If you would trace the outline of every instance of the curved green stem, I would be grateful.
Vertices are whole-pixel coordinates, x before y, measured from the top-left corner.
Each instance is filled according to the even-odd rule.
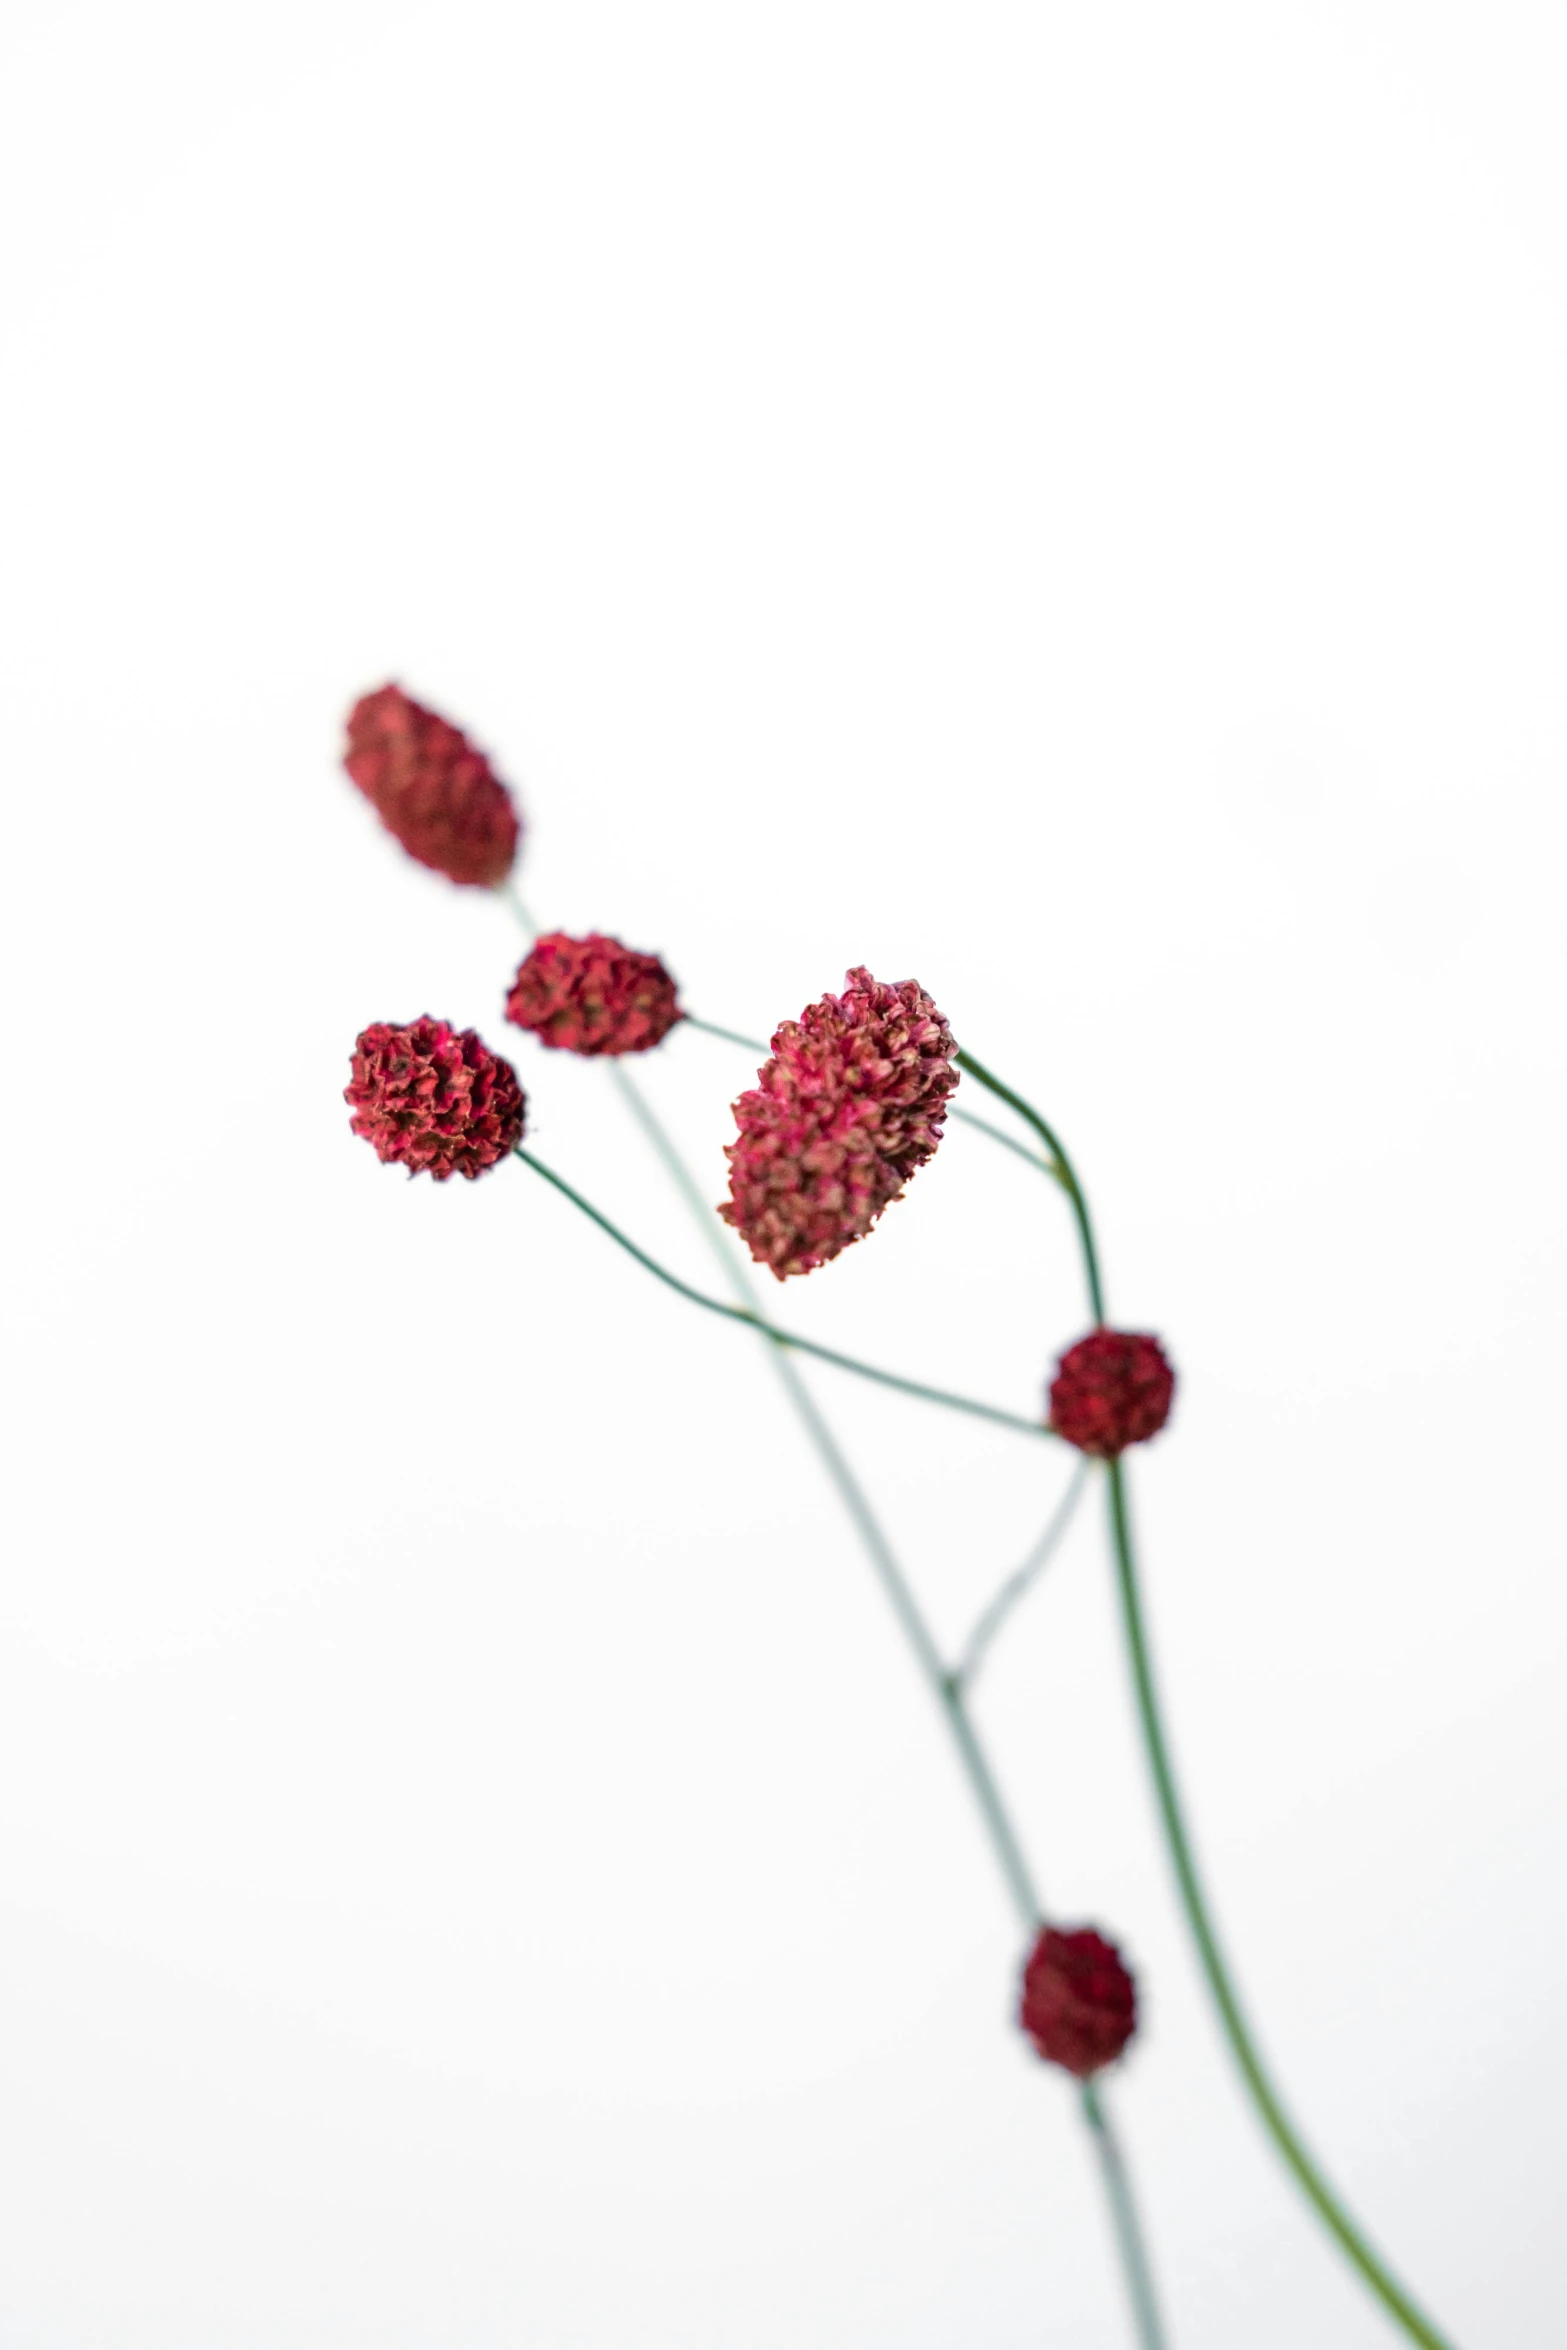
[[[732,1306],[710,1297],[672,1273],[626,1235],[561,1176],[519,1145],[512,1154],[556,1189],[635,1260],[678,1295],[712,1313],[758,1330],[776,1345],[803,1353],[890,1389],[1036,1437],[1054,1437],[1047,1425],[971,1398],[876,1368],[844,1353],[778,1328],[749,1307]]]
[[[993,1075],[967,1051],[960,1049],[956,1056],[957,1066],[1001,1099],[1036,1130],[1051,1155],[1059,1178],[1071,1202],[1079,1234],[1094,1324],[1103,1325],[1105,1318],[1103,1291],[1094,1236],[1086,1200],[1069,1157],[1052,1127],[1025,1100]]]
[[[1419,2310],[1363,2236],[1309,2154],[1274,2089],[1254,2043],[1211,1920],[1185,1824],[1159,1708],[1141,1606],[1122,1464],[1113,1457],[1107,1464],[1111,1528],[1124,1625],[1142,1731],[1183,1907],[1232,2053],[1267,2130],[1299,2185],[1386,2310],[1424,2350],[1452,2350],[1451,2344]]]
[[[961,1689],[971,1686],[986,1651],[1010,1613],[1020,1603],[1049,1562],[1069,1526],[1082,1495],[1092,1463],[1081,1455],[1068,1485],[1039,1538],[1020,1567],[1005,1580],[975,1623],[951,1678]]]

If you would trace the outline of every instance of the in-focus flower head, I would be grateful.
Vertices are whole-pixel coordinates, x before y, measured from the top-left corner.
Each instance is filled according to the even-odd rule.
[[[443,1181],[458,1173],[471,1180],[508,1155],[524,1135],[526,1100],[511,1064],[488,1050],[474,1030],[455,1030],[447,1023],[427,1016],[404,1025],[376,1022],[357,1038],[346,1099],[353,1109],[352,1130],[372,1144],[380,1158]]]
[[[629,949],[614,938],[593,932],[578,939],[557,931],[541,936],[519,968],[506,1003],[506,1018],[536,1035],[547,1046],[589,1056],[637,1053],[657,1045],[681,1018],[674,981],[658,956]]]
[[[947,1022],[915,981],[883,985],[860,966],[847,974],[843,996],[827,995],[778,1029],[756,1086],[734,1104],[740,1135],[725,1151],[730,1163],[730,1198],[718,1211],[779,1280],[811,1270],[864,1236],[938,1144],[957,1075],[951,1064],[956,1048]]]
[[[1018,2020],[1041,2057],[1084,2079],[1119,2057],[1136,2030],[1136,1986],[1116,1947],[1091,1928],[1064,1930],[1044,1926],[1038,1936],[1023,1973]]]
[[[514,862],[521,826],[512,798],[485,758],[458,729],[391,683],[357,701],[348,718],[344,767],[390,831],[413,858],[460,884],[494,886],[506,878]]]
[[[1070,1347],[1061,1357],[1049,1391],[1049,1426],[1083,1452],[1107,1458],[1160,1432],[1169,1417],[1174,1387],[1174,1372],[1157,1337],[1147,1334],[1119,1332],[1100,1326]]]

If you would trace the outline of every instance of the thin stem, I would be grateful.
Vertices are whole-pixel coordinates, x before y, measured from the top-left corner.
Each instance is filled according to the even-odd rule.
[[[1181,1899],[1229,2045],[1256,2107],[1280,2154],[1314,2207],[1387,2311],[1424,2350],[1453,2350],[1451,2345],[1410,2299],[1359,2230],[1309,2155],[1271,2082],[1254,2043],[1209,1914],[1187,1832],[1158,1705],[1140,1598],[1124,1478],[1119,1459],[1107,1463],[1111,1529],[1125,1630],[1141,1726]]]
[[[754,1038],[686,1012],[683,1017],[683,1025],[755,1053],[765,1055],[770,1050],[769,1046]]]
[[[1138,2333],[1146,2350],[1158,2350],[1163,2337],[1160,2314],[1127,2166],[1095,2079],[1091,2078],[1081,2084],[1081,2105],[1094,2137]]]
[[[1033,1934],[1043,1921],[1043,1906],[979,1738],[972,1723],[960,1688],[947,1674],[940,1674],[938,1692],[954,1741],[977,1800],[1021,1924],[1028,1933]]]
[[[800,1373],[780,1343],[763,1328],[778,1377],[845,1508],[906,1637],[921,1675],[938,1699],[1024,1933],[1032,1934],[1042,1919],[1043,1907],[1004,1801],[964,1699],[963,1681],[973,1662],[948,1675],[907,1578],[865,1492]],[[1127,2168],[1093,2082],[1081,2084],[1081,2107],[1093,2137],[1141,2350],[1164,2350],[1164,2336]],[[609,1073],[627,1107],[691,1211],[737,1297],[748,1307],[756,1295],[747,1274],[728,1248],[711,1210],[662,1124],[628,1072],[612,1060]],[[1074,1504],[1085,1482],[1088,1462],[1079,1462],[1067,1499]],[[1052,1534],[1048,1527],[1044,1542],[1036,1547],[1035,1572]],[[1065,1523],[1065,1509],[1058,1509],[1051,1526]]]
[[[1070,1160],[1058,1136],[1040,1114],[963,1049],[956,1054],[957,1066],[1001,1099],[1036,1130],[1054,1160],[1058,1176],[1071,1201],[1078,1228],[1092,1313],[1096,1325],[1103,1325],[1105,1318],[1103,1292],[1094,1237],[1086,1200]]]
[[[641,1090],[618,1057],[610,1057],[605,1064],[609,1078],[691,1212],[692,1217],[742,1308],[749,1312],[757,1312],[757,1294],[725,1238],[726,1229],[703,1194]]]
[[[514,884],[509,877],[495,885],[496,893],[507,905],[524,932],[530,946],[536,941],[538,935],[537,926]]]
[[[949,1113],[954,1121],[969,1126],[1021,1159],[1034,1170],[1045,1175],[1065,1188],[1069,1188],[1061,1168],[1056,1161],[1045,1159],[999,1127],[974,1113],[966,1111],[953,1105]]]
[[[1030,1935],[1044,1916],[1041,1902],[1007,1808],[964,1700],[961,1675],[949,1674],[903,1570],[860,1482],[788,1351],[791,1341],[755,1310],[755,1292],[747,1274],[726,1246],[713,1214],[664,1128],[628,1072],[611,1062],[611,1079],[697,1221],[741,1306],[734,1314],[765,1338],[776,1373],[857,1532],[927,1684],[938,1701],[1021,1924]],[[1165,2349],[1127,2172],[1091,2082],[1081,2092],[1082,2109],[1093,2133],[1142,2350]],[[532,1164],[644,1264],[682,1293],[721,1312],[729,1311],[666,1274],[558,1178],[530,1158]],[[531,940],[536,928],[516,891],[508,884],[501,889]],[[969,1120],[1014,1151],[1020,1147],[982,1120]],[[749,1047],[729,1030],[710,1029],[714,1034]]]
[[[1081,1455],[1065,1492],[1023,1564],[1006,1579],[975,1624],[952,1678],[961,1689],[971,1685],[985,1652],[1005,1620],[1041,1574],[1068,1528],[1084,1490],[1091,1467],[1088,1457]]]
[[[943,1711],[1023,1925],[1030,1932],[1040,1923],[1042,1909],[1017,1837],[982,1748],[909,1583],[866,1494],[809,1389],[785,1350],[789,1342],[754,1310],[754,1292],[747,1275],[725,1247],[715,1218],[662,1126],[630,1075],[612,1062],[610,1071],[626,1104],[701,1225],[735,1292],[744,1303],[746,1319],[771,1343],[774,1366],[865,1547],[927,1683]]]
[[[640,1247],[559,1175],[519,1145],[513,1154],[556,1189],[635,1260],[678,1295],[716,1315],[757,1329],[779,1346],[791,1348],[890,1389],[1036,1437],[1051,1437],[1054,1433],[1046,1425],[968,1397],[876,1368],[848,1355],[772,1325],[753,1309],[724,1304],[680,1279]]]

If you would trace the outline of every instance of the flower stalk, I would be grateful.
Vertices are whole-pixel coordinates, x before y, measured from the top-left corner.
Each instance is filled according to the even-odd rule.
[[[754,1328],[769,1341],[772,1361],[782,1386],[841,1501],[893,1610],[923,1678],[936,1697],[1024,1932],[1034,1932],[1045,1911],[1008,1810],[964,1694],[987,1644],[1047,1561],[1070,1521],[1086,1480],[1087,1462],[1082,1462],[1033,1552],[981,1617],[957,1667],[949,1670],[869,1498],[779,1334],[752,1310],[755,1294],[744,1270],[731,1256],[685,1163],[630,1073],[612,1060],[609,1072],[619,1094],[699,1225]],[[1078,2083],[1080,2111],[1091,2134],[1140,2350],[1166,2350],[1166,2340],[1127,2164],[1095,2078]]]
[[[1308,2201],[1387,2313],[1422,2350],[1455,2350],[1394,2277],[1325,2178],[1290,2119],[1264,2065],[1248,2025],[1201,1886],[1165,1736],[1140,1598],[1124,1469],[1118,1452],[1106,1458],[1111,1544],[1139,1725],[1154,1785],[1158,1813],[1183,1908],[1229,2050],[1266,2131]],[[1091,1220],[1085,1196],[1061,1142],[1038,1112],[962,1050],[957,1062],[1032,1125],[1058,1162],[1077,1223],[1090,1299],[1098,1321],[1103,1322],[1102,1290]]]
[[[979,1400],[892,1373],[770,1323],[754,1309],[715,1300],[681,1279],[646,1252],[560,1175],[520,1145],[513,1154],[558,1191],[639,1264],[679,1295],[715,1315],[758,1330],[777,1346],[799,1352],[896,1391],[1032,1436],[1052,1438],[1054,1433],[1042,1420],[1033,1420]]]
[[[1416,2305],[1366,2239],[1306,2149],[1266,2071],[1241,2006],[1208,1909],[1186,1825],[1161,1717],[1141,1604],[1124,1474],[1119,1458],[1106,1463],[1112,1546],[1138,1716],[1181,1901],[1228,2045],[1263,2122],[1290,2171],[1338,2243],[1391,2316],[1423,2350],[1454,2350],[1450,2342]]]
[[[1097,1251],[1087,1202],[1071,1162],[1057,1134],[1042,1116],[963,1048],[956,1053],[957,1066],[1007,1104],[1033,1128],[1045,1145],[1054,1174],[1069,1197],[1078,1231],[1093,1321],[1098,1326],[1105,1321],[1104,1298]]]

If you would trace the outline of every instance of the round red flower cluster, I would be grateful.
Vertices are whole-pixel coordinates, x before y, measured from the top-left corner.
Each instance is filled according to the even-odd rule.
[[[1148,1334],[1117,1332],[1101,1326],[1074,1344],[1061,1357],[1049,1391],[1049,1425],[1060,1436],[1086,1453],[1103,1457],[1118,1455],[1128,1445],[1149,1439],[1161,1430],[1169,1417],[1174,1388],[1174,1372],[1157,1338]]]
[[[370,1142],[383,1162],[400,1164],[443,1181],[458,1173],[471,1180],[509,1154],[523,1136],[526,1100],[511,1064],[488,1051],[474,1030],[454,1031],[448,1023],[427,1016],[406,1025],[376,1023],[358,1037],[345,1098],[353,1109],[352,1130]]]
[[[1135,1983],[1114,1945],[1092,1929],[1061,1930],[1044,1926],[1027,1961],[1022,1980],[1019,2021],[1041,2057],[1084,2079],[1119,2057],[1137,2028]]]
[[[657,955],[630,950],[614,938],[593,932],[579,939],[555,931],[541,936],[519,968],[506,1004],[506,1017],[537,1036],[544,1045],[586,1056],[615,1055],[645,1051],[658,1044],[681,1018],[674,981]]]
[[[864,1235],[938,1145],[956,1075],[950,1064],[956,1048],[948,1024],[916,982],[882,985],[861,966],[848,972],[843,996],[827,995],[778,1029],[756,1086],[734,1104],[740,1136],[725,1149],[730,1163],[730,1199],[717,1210],[780,1281],[822,1265]]]
[[[509,793],[484,757],[461,732],[392,683],[358,700],[349,716],[344,767],[390,831],[413,858],[458,883],[493,886],[506,879],[515,858],[521,825]]]

